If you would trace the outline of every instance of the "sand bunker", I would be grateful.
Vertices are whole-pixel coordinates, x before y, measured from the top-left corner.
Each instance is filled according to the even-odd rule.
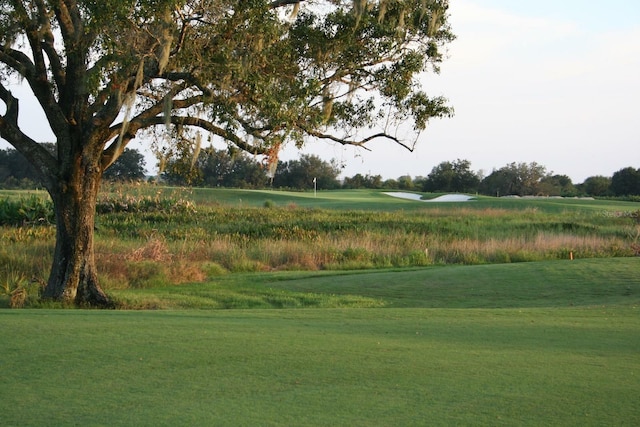
[[[421,199],[422,195],[413,193],[399,192],[387,192],[383,194],[385,194],[394,197],[425,202],[463,202],[470,201],[474,199],[472,196],[461,194],[449,194],[440,196],[433,199],[425,200]]]

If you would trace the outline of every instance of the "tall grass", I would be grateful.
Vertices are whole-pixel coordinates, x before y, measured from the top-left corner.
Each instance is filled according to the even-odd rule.
[[[628,215],[617,215],[615,210],[598,209],[584,201],[577,205],[570,201],[561,208],[543,209],[530,202],[520,206],[508,200],[502,207],[492,200],[489,205],[473,204],[425,205],[407,210],[322,209],[315,207],[300,207],[289,199],[269,196],[280,203],[258,204],[218,202],[215,191],[196,192],[201,203],[194,205],[191,192],[168,191],[136,187],[131,190],[116,186],[103,194],[96,223],[96,257],[102,282],[106,289],[144,288],[167,284],[203,281],[213,276],[229,273],[286,270],[335,270],[404,267],[432,265],[502,263],[576,258],[637,256],[640,225]],[[50,266],[55,231],[50,224],[0,227],[0,280],[6,280],[11,274],[27,277],[40,284],[46,280]],[[366,193],[366,203],[370,205],[376,196]],[[615,209],[621,205],[612,204],[608,209]],[[360,206],[356,198],[352,205]]]

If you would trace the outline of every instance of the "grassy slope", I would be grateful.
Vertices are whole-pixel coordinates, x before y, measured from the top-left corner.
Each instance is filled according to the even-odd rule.
[[[466,266],[429,267],[425,268],[347,272],[293,272],[233,274],[218,277],[206,283],[146,289],[111,291],[116,297],[135,305],[135,301],[151,301],[161,308],[189,308],[193,309],[230,308],[360,307],[427,308],[500,308],[559,307],[640,304],[640,260],[636,258],[611,258],[603,259]]]
[[[132,311],[101,312],[77,310],[0,310],[0,359],[2,363],[0,417],[5,425],[407,425],[637,425],[640,421],[637,397],[640,393],[640,342],[638,338],[640,294],[639,264],[636,258],[484,266],[466,266],[399,271],[334,274],[281,273],[270,275],[223,276],[218,284],[180,287],[181,293],[200,299],[212,288],[276,289],[285,292],[341,292],[384,301],[390,306],[411,308]]]

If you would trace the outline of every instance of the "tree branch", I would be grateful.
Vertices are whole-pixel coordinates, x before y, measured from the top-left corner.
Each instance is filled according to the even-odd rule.
[[[58,135],[65,129],[58,124],[67,122],[58,105],[46,76],[39,75],[35,66],[29,57],[23,53],[19,51],[4,47],[0,47],[0,62],[5,64],[14,70],[22,77],[26,79],[32,91],[42,108],[55,134]]]
[[[388,134],[385,132],[380,132],[369,136],[361,140],[352,140],[345,138],[336,137],[336,136],[309,129],[299,125],[299,128],[309,135],[321,139],[325,139],[333,141],[343,145],[349,145],[359,147],[368,151],[372,151],[365,144],[375,139],[381,138],[390,140],[411,152],[413,152],[415,147],[405,144],[398,138]]]
[[[9,124],[18,127],[18,122],[19,104],[18,99],[13,96],[10,91],[7,90],[5,86],[0,83],[0,99],[4,102],[6,107],[6,111],[4,116],[0,116]]]
[[[45,53],[49,61],[53,76],[58,87],[63,87],[65,83],[65,71],[57,51],[54,46],[55,39],[48,16],[47,10],[46,6],[42,0],[36,0],[36,4],[38,9],[40,28],[41,39],[43,40],[42,45],[42,49]]]
[[[5,114],[0,116],[0,137],[6,140],[13,146],[30,162],[35,166],[44,184],[49,188],[54,183],[57,169],[57,165],[53,156],[42,146],[22,132],[17,123],[19,107],[19,100],[8,91],[4,85],[0,84],[0,99],[5,103],[7,110]]]
[[[222,128],[207,120],[201,118],[180,116],[171,116],[170,122],[175,125],[198,127],[220,137],[229,142],[235,145],[239,148],[249,153],[256,154],[265,155],[269,153],[269,148],[252,145],[243,140],[237,135],[232,132]],[[153,117],[143,121],[142,126],[144,128],[156,125],[165,125],[165,117]]]
[[[273,0],[269,5],[269,9],[274,9],[285,6],[290,5],[298,4],[303,2],[306,0]]]

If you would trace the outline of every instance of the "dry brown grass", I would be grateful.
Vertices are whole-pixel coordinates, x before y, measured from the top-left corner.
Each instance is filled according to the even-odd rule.
[[[158,219],[141,220],[142,214],[107,217],[96,239],[96,259],[101,281],[106,289],[144,287],[202,281],[213,275],[235,272],[290,270],[351,269],[416,266],[435,264],[470,264],[525,261],[608,256],[640,256],[640,226],[629,227],[626,218],[607,218],[579,213],[545,213],[532,208],[519,211],[497,208],[478,209],[433,207],[424,211],[402,213],[307,211],[292,205],[284,208],[236,209],[216,207],[192,223],[193,215],[158,215]],[[0,229],[0,261],[11,265],[15,273],[44,280],[48,274],[55,234],[53,228],[23,230],[10,228]]]
[[[165,239],[160,236],[151,236],[144,245],[132,251],[128,254],[125,257],[127,261],[137,262],[142,261],[153,261],[162,263],[171,261],[172,257]]]

